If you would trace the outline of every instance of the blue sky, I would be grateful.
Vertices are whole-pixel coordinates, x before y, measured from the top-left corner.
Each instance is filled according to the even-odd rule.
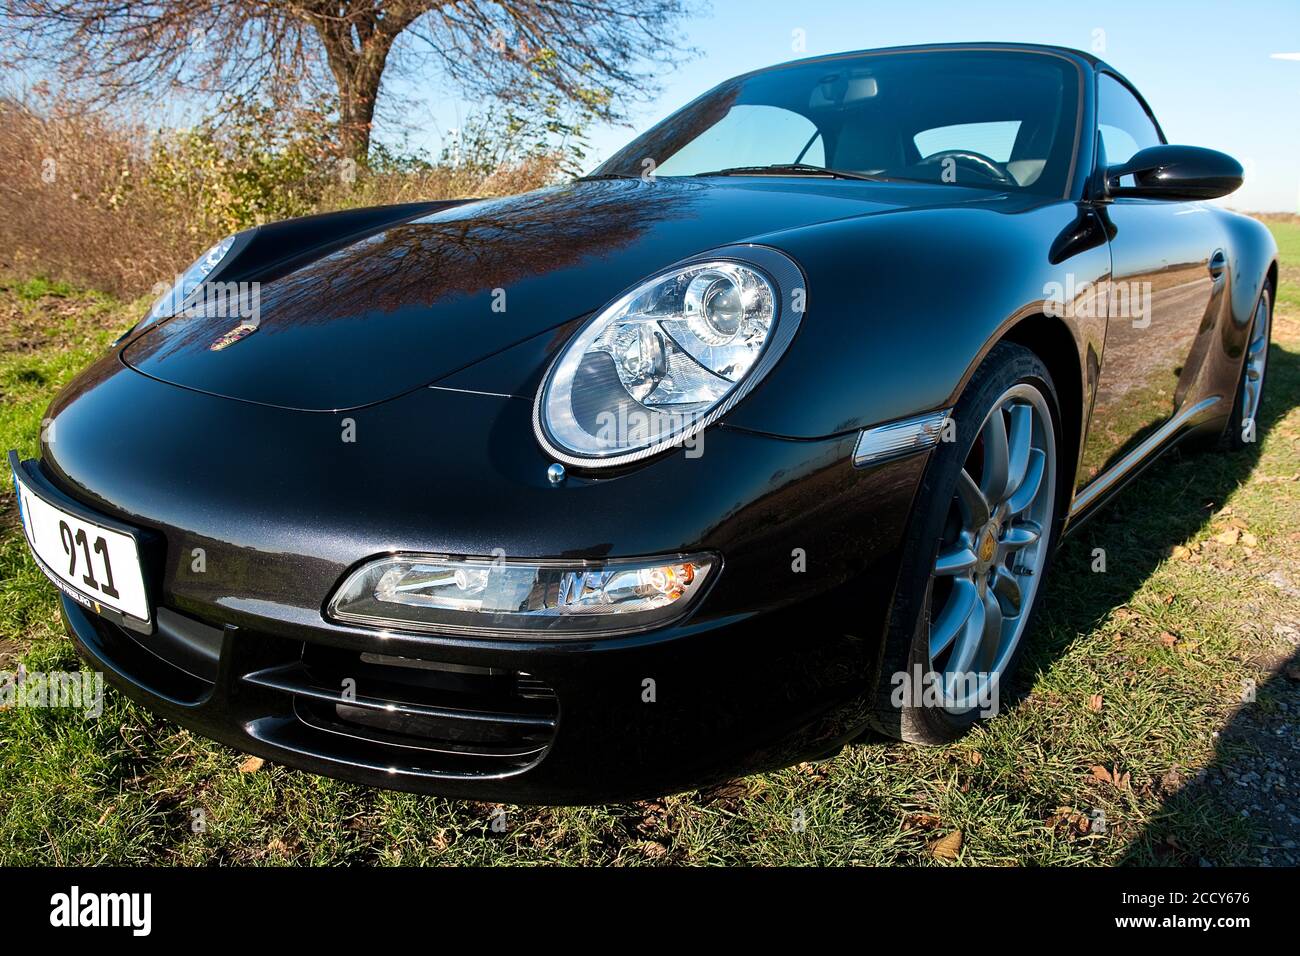
[[[1147,98],[1171,141],[1220,149],[1238,158],[1247,169],[1246,184],[1225,202],[1238,209],[1300,212],[1300,3],[1295,0],[1256,0],[1240,3],[1209,0],[1090,0],[1086,3],[1018,0],[932,0],[922,3],[873,3],[865,0],[716,0],[706,12],[684,23],[687,41],[701,51],[693,61],[663,69],[661,94],[650,104],[634,111],[632,127],[604,127],[592,130],[593,162],[607,156],[634,135],[720,81],[751,69],[806,56],[865,48],[916,43],[992,40],[1057,44],[1095,52],[1129,78]],[[439,130],[451,129],[470,108],[462,104],[446,104],[435,110],[414,141],[436,146]],[[1273,54],[1295,54],[1296,59],[1274,59]],[[801,36],[804,50],[794,48]]]

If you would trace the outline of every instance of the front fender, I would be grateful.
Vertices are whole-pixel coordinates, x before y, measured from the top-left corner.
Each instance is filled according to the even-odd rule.
[[[798,261],[808,275],[807,310],[797,338],[775,369],[725,421],[728,425],[791,438],[814,438],[841,433],[951,405],[985,354],[1013,325],[1048,315],[1068,327],[1081,367],[1089,349],[1100,355],[1106,319],[1087,306],[1091,293],[1110,273],[1110,257],[1103,229],[1089,225],[1089,211],[1073,203],[1053,202],[1031,206],[968,206],[908,211],[805,227],[757,240],[781,249]],[[1063,294],[1069,308],[1054,308],[1051,300]]]

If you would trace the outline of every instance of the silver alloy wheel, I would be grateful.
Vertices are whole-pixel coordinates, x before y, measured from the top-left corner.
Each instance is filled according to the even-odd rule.
[[[1254,422],[1259,409],[1269,345],[1270,319],[1268,298],[1266,293],[1260,297],[1253,323],[1251,336],[1245,356],[1241,398],[1241,419],[1243,426],[1248,422]]]
[[[1057,456],[1051,415],[1044,395],[1032,385],[1019,383],[1006,390],[992,407],[958,477],[957,489],[930,581],[931,616],[929,650],[930,672],[943,675],[944,708],[954,713],[966,713],[993,693],[1021,638],[1047,556],[1048,539],[1054,516]]]

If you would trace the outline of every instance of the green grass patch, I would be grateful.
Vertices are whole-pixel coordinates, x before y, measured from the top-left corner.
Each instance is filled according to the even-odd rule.
[[[1200,780],[1202,771],[1234,757],[1223,733],[1240,718],[1244,682],[1257,681],[1264,709],[1280,655],[1295,649],[1277,636],[1300,609],[1300,480],[1300,355],[1300,223],[1273,223],[1285,259],[1261,444],[1236,456],[1173,451],[1063,548],[1029,650],[1016,704],[957,744],[928,750],[876,741],[853,745],[829,761],[746,778],[709,792],[600,807],[547,809],[508,807],[371,790],[272,765],[241,773],[245,756],[158,719],[110,689],[100,720],[69,711],[16,708],[0,713],[0,864],[699,864],[865,864],[950,865],[934,853],[935,842],[961,832],[955,863],[984,865],[1251,862],[1261,838],[1256,822],[1232,812]],[[0,282],[0,308],[49,320],[0,353],[0,446],[34,455],[42,414],[51,396],[139,314],[144,303],[123,304],[57,284]],[[0,525],[0,670],[76,668],[76,658],[59,625],[54,590],[34,568],[12,518]],[[4,515],[13,515],[8,474],[0,487]],[[1106,573],[1090,570],[1098,547],[1106,552]],[[501,833],[490,825],[498,809],[507,815]]]

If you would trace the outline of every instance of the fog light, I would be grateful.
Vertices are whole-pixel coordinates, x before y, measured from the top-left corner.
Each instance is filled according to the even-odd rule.
[[[393,629],[457,631],[507,635],[521,632],[543,637],[575,637],[626,633],[663,625],[681,616],[699,595],[718,561],[711,555],[682,555],[594,562],[535,561],[527,562],[417,554],[388,556],[363,565],[346,579],[329,604],[329,616],[340,621]]]

